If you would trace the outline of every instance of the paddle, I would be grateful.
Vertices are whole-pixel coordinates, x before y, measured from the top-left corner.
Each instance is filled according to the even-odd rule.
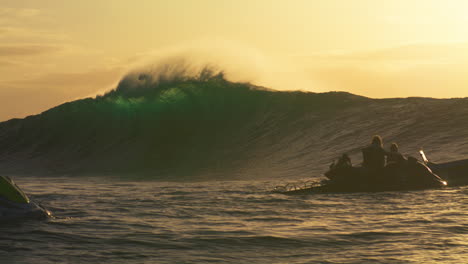
[[[425,164],[428,164],[429,163],[428,159],[427,159],[425,154],[423,150],[421,148],[419,152]]]

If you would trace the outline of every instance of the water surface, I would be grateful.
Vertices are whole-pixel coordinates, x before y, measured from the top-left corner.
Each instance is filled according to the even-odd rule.
[[[104,177],[100,178],[76,178],[63,176],[43,178],[35,177],[16,177],[16,181],[31,197],[51,210],[55,217],[47,220],[4,224],[0,227],[0,263],[366,263],[464,263],[468,257],[468,187],[456,187],[439,190],[371,193],[331,194],[317,194],[305,196],[287,196],[269,192],[278,181],[232,181],[182,182],[134,181]]]

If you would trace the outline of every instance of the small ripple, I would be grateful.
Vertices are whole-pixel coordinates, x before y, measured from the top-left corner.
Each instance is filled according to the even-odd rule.
[[[186,240],[195,245],[202,247],[210,246],[219,247],[240,247],[244,248],[249,247],[266,247],[270,248],[299,247],[309,246],[309,244],[302,240],[282,237],[272,236],[265,236],[231,237],[225,236],[227,237],[220,237],[208,238],[204,237],[198,238],[191,238]]]
[[[348,238],[365,239],[380,239],[388,237],[396,237],[400,236],[404,237],[416,235],[416,233],[410,234],[412,233],[407,232],[403,232],[377,231],[368,231],[366,232],[357,232],[345,234],[340,234],[339,236]]]
[[[450,226],[444,227],[444,229],[450,232],[457,234],[468,234],[468,225],[460,225],[456,226]]]
[[[254,218],[245,219],[245,221],[252,222],[269,222],[282,223],[286,222],[295,223],[301,223],[305,221],[301,219],[290,218],[274,217],[252,217]]]

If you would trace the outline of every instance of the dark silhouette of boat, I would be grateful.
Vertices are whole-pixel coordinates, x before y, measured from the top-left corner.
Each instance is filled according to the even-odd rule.
[[[27,195],[17,186],[11,178],[4,176],[0,176],[0,222],[6,222],[22,220],[33,219],[38,219],[45,218],[51,215],[49,211],[40,205],[31,201]]]
[[[274,192],[286,194],[303,194],[318,193],[341,192],[369,192],[392,191],[415,190],[424,189],[439,188],[447,186],[447,181],[443,179],[431,170],[429,166],[413,157],[408,157],[408,161],[398,164],[389,164],[384,168],[377,170],[373,170],[363,167],[354,167],[347,163],[333,163],[328,171],[324,175],[328,178],[320,182],[320,184],[298,187],[293,185],[279,186],[275,188]]]
[[[442,163],[435,163],[427,159],[425,154],[423,150],[420,150],[420,154],[425,164],[438,175],[444,179],[449,183],[449,186],[460,186],[468,184],[468,159],[459,160]]]

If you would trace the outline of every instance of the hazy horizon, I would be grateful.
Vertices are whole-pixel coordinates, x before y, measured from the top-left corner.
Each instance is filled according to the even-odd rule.
[[[317,92],[344,91],[373,98],[404,97],[416,96],[442,98],[467,97],[468,31],[466,13],[468,4],[460,0],[444,1],[372,1],[368,0],[348,1],[213,1],[141,1],[136,4],[125,1],[82,1],[78,2],[46,1],[20,1],[0,0],[0,105],[0,121],[36,114],[62,103],[99,94],[114,88],[127,71],[143,65],[151,65],[169,57],[182,57],[191,63],[215,65],[226,72],[232,81],[245,81],[279,90],[299,90]]]

